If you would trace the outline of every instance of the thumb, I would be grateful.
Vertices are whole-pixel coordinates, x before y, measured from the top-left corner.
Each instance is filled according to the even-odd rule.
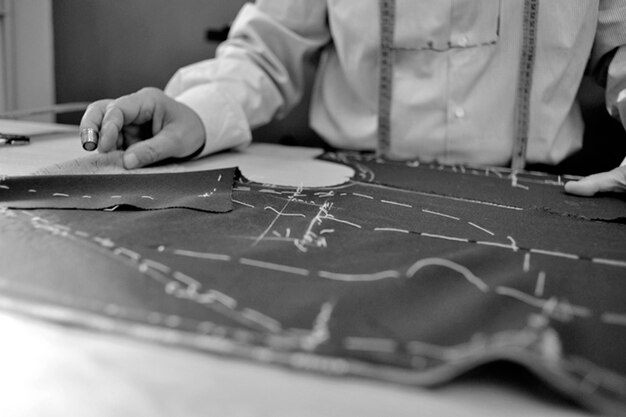
[[[577,181],[571,181],[565,184],[565,191],[571,194],[582,196],[592,196],[599,192],[622,192],[626,191],[626,166],[621,166],[610,171],[591,175]]]

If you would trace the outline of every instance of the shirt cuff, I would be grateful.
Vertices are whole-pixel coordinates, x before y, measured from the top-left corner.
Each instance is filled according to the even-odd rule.
[[[205,143],[201,152],[195,156],[198,158],[230,148],[247,146],[251,141],[251,131],[245,114],[241,106],[221,91],[215,82],[191,87],[173,98],[179,102],[186,105],[198,114],[204,126],[205,132]]]

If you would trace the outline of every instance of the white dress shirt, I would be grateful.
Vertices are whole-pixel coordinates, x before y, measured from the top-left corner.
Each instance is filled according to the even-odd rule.
[[[180,69],[166,86],[166,93],[194,109],[204,122],[207,138],[203,154],[248,143],[251,137],[250,130],[286,113],[298,103],[305,89],[305,71],[308,65],[317,67],[310,112],[310,126],[331,144],[341,148],[367,150],[377,147],[380,40],[379,0],[259,0],[254,4],[245,5],[234,22],[227,41],[220,45],[215,58]],[[511,157],[515,131],[517,85],[522,43],[523,0],[396,0],[390,157],[400,159],[418,158],[427,161],[497,165],[507,164]],[[546,0],[539,3],[536,52],[530,103],[530,119],[527,161],[541,163],[557,163],[581,147],[584,126],[576,99],[577,88],[586,69],[606,77],[606,105],[613,116],[626,122],[626,100],[622,100],[626,86],[626,0]]]

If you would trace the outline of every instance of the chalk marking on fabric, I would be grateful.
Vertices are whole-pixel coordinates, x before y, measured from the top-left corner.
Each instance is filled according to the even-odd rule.
[[[258,191],[262,193],[276,194],[277,195],[282,195],[282,193],[271,189],[262,189]]]
[[[520,188],[525,190],[529,190],[529,187],[522,185],[518,183],[518,178],[517,173],[516,171],[512,171],[510,175],[511,182],[511,186],[515,188]]]
[[[216,301],[228,308],[232,310],[235,310],[238,304],[235,299],[217,290],[212,289],[204,293],[196,293],[192,298],[193,300],[200,299],[204,296],[204,304],[209,303]]]
[[[402,203],[397,202],[388,200],[380,200],[381,202],[382,203],[399,206],[409,208],[413,208],[413,206],[408,204]]]
[[[294,267],[289,266],[285,265],[262,261],[245,258],[240,258],[239,261],[241,264],[267,269],[299,275],[304,276],[309,276],[310,271],[302,268]]]
[[[108,208],[106,208],[102,211],[112,212],[116,210],[118,207],[119,209],[119,205],[115,205],[115,206]]]
[[[517,243],[513,237],[509,236],[507,236],[507,238],[510,242],[511,244],[510,246],[513,251],[516,252],[519,250]]]
[[[34,189],[29,189],[28,192],[31,193],[35,193],[38,191]]]
[[[280,322],[270,317],[255,310],[247,308],[244,308],[241,313],[246,318],[259,324],[263,327],[272,332],[277,333],[281,331],[282,329]]]
[[[388,270],[370,274],[354,274],[336,273],[325,271],[318,271],[318,276],[321,278],[338,281],[349,282],[367,282],[400,277],[400,272],[393,270]]]
[[[120,199],[123,197],[120,195],[114,195],[109,197],[112,199]]]
[[[516,289],[508,287],[498,286],[495,290],[497,294],[510,297],[534,307],[540,308],[548,313],[553,317],[562,317],[564,314],[582,317],[587,317],[591,316],[591,311],[585,307],[572,305],[566,302],[560,301],[554,298],[547,300],[533,296]],[[551,305],[555,307],[548,309],[545,308]]]
[[[222,178],[222,174],[219,174],[218,178],[217,179],[218,182],[220,182]]]
[[[204,259],[220,261],[231,261],[231,256],[223,254],[210,253],[193,251],[189,250],[175,249],[172,252],[173,254],[183,256]]]
[[[292,217],[301,217],[306,218],[306,215],[305,215],[301,213],[288,213],[280,212],[274,208],[270,206],[267,206],[263,209],[272,211],[279,216]]]
[[[320,235],[331,233],[334,233],[335,231],[335,229],[324,229],[320,231]]]
[[[64,197],[66,198],[71,196],[69,194],[61,193],[53,193],[52,196],[55,197]]]
[[[394,232],[405,233],[407,234],[412,233],[408,230],[396,228],[380,227],[376,227],[378,228],[374,228],[374,231],[385,231]]]
[[[210,198],[213,194],[213,192],[204,192],[206,193],[196,196],[199,198]]]
[[[238,187],[233,187],[233,190],[236,191],[250,191],[251,189],[250,187],[236,186]]]
[[[328,217],[328,212],[332,207],[332,203],[325,201],[319,208],[315,217],[310,221],[308,226],[301,239],[294,239],[294,245],[302,252],[307,252],[307,247],[311,246],[322,247],[326,247],[326,241],[324,237],[320,238],[312,231],[315,225],[321,225],[323,220]]]
[[[9,186],[5,185],[0,185],[0,189],[2,189],[9,190],[10,188]]]
[[[24,215],[25,215],[32,218],[32,217],[36,216],[34,214],[30,212],[25,210],[21,210],[20,212]]]
[[[143,199],[147,199],[154,200],[154,198],[152,196],[144,195],[140,197]]]
[[[300,337],[299,344],[302,349],[308,351],[313,351],[320,345],[329,340],[331,335],[329,328],[329,324],[335,307],[334,303],[329,301],[324,303],[321,308],[314,321],[311,331]]]
[[[398,343],[395,341],[390,339],[359,337],[346,337],[344,340],[344,348],[348,350],[365,351],[371,352],[390,353],[396,352],[398,348]]]
[[[482,231],[492,236],[495,236],[495,234],[489,230],[478,225],[472,222],[468,222],[469,225]]]
[[[477,287],[481,292],[489,292],[489,286],[481,279],[475,275],[468,268],[464,266],[444,258],[426,258],[420,260],[415,263],[407,270],[406,274],[408,278],[412,277],[420,270],[428,266],[439,266],[450,269],[462,275],[468,282]]]
[[[580,256],[578,255],[566,253],[556,251],[552,251],[540,249],[537,249],[531,248],[529,253],[532,253],[550,256],[557,257],[565,258],[569,259],[578,260],[580,259]]]
[[[459,242],[468,243],[470,242],[469,239],[463,238],[453,237],[435,234],[427,233],[419,233],[420,236],[433,238]]]
[[[626,268],[626,261],[616,260],[607,259],[601,258],[592,258],[591,262],[605,265],[612,266]]]
[[[159,262],[150,259],[146,259],[144,258],[138,267],[143,268],[150,268],[167,275],[171,273],[172,269],[168,266]]]
[[[93,197],[89,195],[84,195],[80,198],[86,199],[90,199]]]
[[[120,256],[125,256],[137,262],[141,259],[141,257],[138,253],[124,247],[116,247],[113,251],[114,254]]]
[[[450,348],[436,345],[419,341],[410,341],[406,343],[406,347],[407,351],[413,355],[415,355],[442,360],[449,360],[454,354],[455,348]]]
[[[256,207],[250,204],[246,203],[245,203],[235,199],[231,198],[231,200],[235,203],[251,208],[255,208]]]
[[[369,199],[374,199],[374,197],[367,195],[359,193],[357,193],[353,192],[352,195],[355,195],[353,196]]]
[[[138,264],[138,271],[164,286],[165,289],[172,281],[169,277],[170,270],[166,271],[161,271],[148,263],[151,260],[144,260]]]
[[[536,297],[543,297],[545,286],[546,273],[544,271],[540,271],[538,275],[534,293]]]
[[[115,243],[111,240],[108,238],[104,238],[97,236],[96,236],[92,238],[93,240],[94,241],[102,246],[107,248],[111,248],[115,247]]]
[[[269,232],[281,216],[279,215],[285,210],[292,200],[290,198],[284,205],[281,210],[272,220],[266,229],[258,236],[257,237],[252,244],[252,246],[256,246]]]
[[[609,312],[606,312],[601,315],[601,321],[605,323],[615,325],[626,326],[626,314],[621,314]]]
[[[349,225],[350,226],[360,229],[362,229],[362,226],[352,222],[340,219],[335,218],[333,215],[328,215],[328,216],[324,218],[326,219]]]
[[[476,244],[486,246],[490,246],[503,248],[511,250],[515,250],[514,249],[510,244],[505,244],[497,242],[483,241],[477,241]]]
[[[195,289],[199,288],[203,285],[202,284],[193,278],[179,271],[175,271],[172,273],[172,277],[177,280],[190,287],[197,288]]]
[[[530,256],[531,256],[530,252],[526,252],[524,256],[523,268],[523,272],[529,272],[530,270]]]
[[[430,210],[426,209],[422,209],[421,211],[428,214],[431,214],[443,217],[452,219],[458,221],[460,220],[460,218],[453,216]]]
[[[420,191],[407,189],[403,189],[403,191],[418,195],[455,201],[477,204],[510,210],[520,211],[524,211],[524,208],[513,206],[506,205],[484,201],[446,195]],[[367,182],[361,182],[356,180],[352,180],[352,183],[360,184],[368,187],[377,188],[397,190],[398,189],[388,186]]]

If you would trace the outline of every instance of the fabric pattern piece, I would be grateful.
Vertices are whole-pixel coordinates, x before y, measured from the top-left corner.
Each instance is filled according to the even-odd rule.
[[[626,194],[620,193],[601,195],[591,198],[581,197],[567,194],[563,189],[564,182],[574,177],[553,175],[536,172],[522,172],[514,175],[509,168],[474,168],[457,165],[423,164],[416,161],[395,162],[378,160],[374,153],[335,153],[329,152],[319,158],[342,163],[354,168],[357,173],[356,180],[439,195],[450,196],[523,209],[541,210],[561,215],[577,217],[588,220],[612,221],[626,223]]]
[[[525,366],[556,390],[594,410],[616,414],[626,412],[626,312],[623,295],[626,291],[626,225],[543,210],[491,202],[487,192],[481,198],[479,187],[474,198],[417,191],[420,175],[404,176],[405,166],[375,162],[365,170],[373,181],[389,170],[385,185],[358,179],[336,187],[302,189],[249,183],[240,178],[233,189],[233,211],[223,214],[181,209],[146,211],[41,210],[0,210],[0,253],[3,272],[0,278],[0,306],[45,318],[203,350],[340,376],[350,375],[413,385],[438,385],[484,363],[506,360]],[[460,171],[440,178],[442,191],[450,179],[489,184],[492,177]],[[536,188],[518,189],[509,182],[496,193],[503,203],[522,190],[531,196]],[[561,194],[561,186],[547,183],[543,191],[554,202]],[[365,168],[351,154],[326,155]],[[589,218],[602,217],[586,207]]]
[[[232,210],[231,193],[236,168],[228,168],[220,170],[159,174],[105,175],[66,175],[7,177],[0,179],[0,204],[12,208],[23,208],[104,209],[120,206],[129,206],[139,209],[147,210],[173,208],[184,208],[214,212],[226,212]]]

